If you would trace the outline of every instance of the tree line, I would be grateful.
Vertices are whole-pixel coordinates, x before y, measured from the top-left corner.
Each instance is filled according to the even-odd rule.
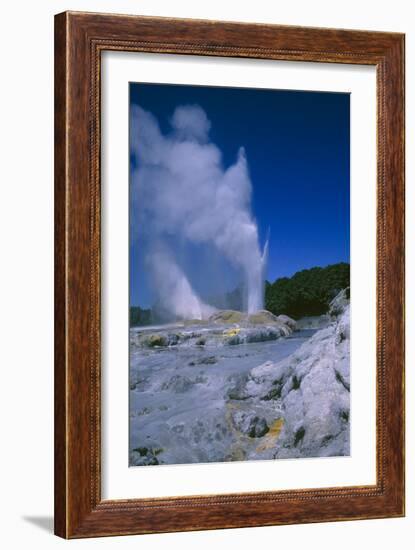
[[[291,278],[285,277],[277,279],[272,283],[265,281],[265,309],[277,315],[285,314],[295,319],[306,316],[320,315],[326,313],[330,302],[341,290],[350,286],[350,264],[342,262],[324,267],[316,267],[297,272]]]

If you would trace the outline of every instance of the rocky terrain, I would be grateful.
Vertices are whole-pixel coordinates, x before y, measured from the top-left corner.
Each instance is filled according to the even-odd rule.
[[[189,322],[173,326],[130,330],[130,465],[147,465],[349,455],[350,386],[349,365],[349,304],[346,290],[342,292],[332,301],[328,315],[298,323],[285,316],[275,316],[265,310],[252,315],[234,311],[217,312],[206,322]]]

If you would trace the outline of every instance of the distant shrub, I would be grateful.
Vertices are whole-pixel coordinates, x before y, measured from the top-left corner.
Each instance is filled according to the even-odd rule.
[[[137,306],[130,306],[130,326],[137,326],[148,325],[152,324],[152,314],[151,309],[143,309]]]

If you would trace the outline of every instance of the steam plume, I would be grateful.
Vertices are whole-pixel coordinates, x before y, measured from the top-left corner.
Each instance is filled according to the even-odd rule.
[[[135,205],[133,209],[140,221],[140,231],[143,226],[155,244],[149,252],[148,262],[159,297],[172,314],[178,317],[204,318],[213,310],[197,296],[186,275],[169,252],[168,242],[172,237],[197,244],[212,244],[233,266],[242,270],[247,292],[246,300],[248,313],[263,309],[263,275],[267,245],[262,255],[259,246],[258,229],[251,212],[251,197],[252,189],[244,147],[240,148],[234,164],[224,170],[220,149],[209,140],[210,122],[202,108],[196,105],[184,105],[176,108],[170,121],[171,132],[163,135],[155,116],[138,106],[133,106],[131,112],[131,142],[133,159],[138,169],[133,172],[133,194]]]

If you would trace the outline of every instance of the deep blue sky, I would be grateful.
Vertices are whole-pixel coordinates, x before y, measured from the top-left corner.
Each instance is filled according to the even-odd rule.
[[[245,148],[253,189],[253,212],[259,227],[261,246],[270,228],[270,243],[267,279],[271,282],[282,276],[289,276],[302,269],[344,261],[349,262],[350,228],[349,208],[350,148],[350,95],[344,93],[306,92],[131,83],[130,88],[130,103],[139,105],[155,115],[164,134],[169,131],[169,120],[176,106],[186,104],[198,104],[204,109],[212,124],[210,134],[211,140],[222,150],[224,167],[234,163],[240,145]],[[151,301],[137,247],[131,239],[130,246],[130,296],[132,305],[150,306]]]

